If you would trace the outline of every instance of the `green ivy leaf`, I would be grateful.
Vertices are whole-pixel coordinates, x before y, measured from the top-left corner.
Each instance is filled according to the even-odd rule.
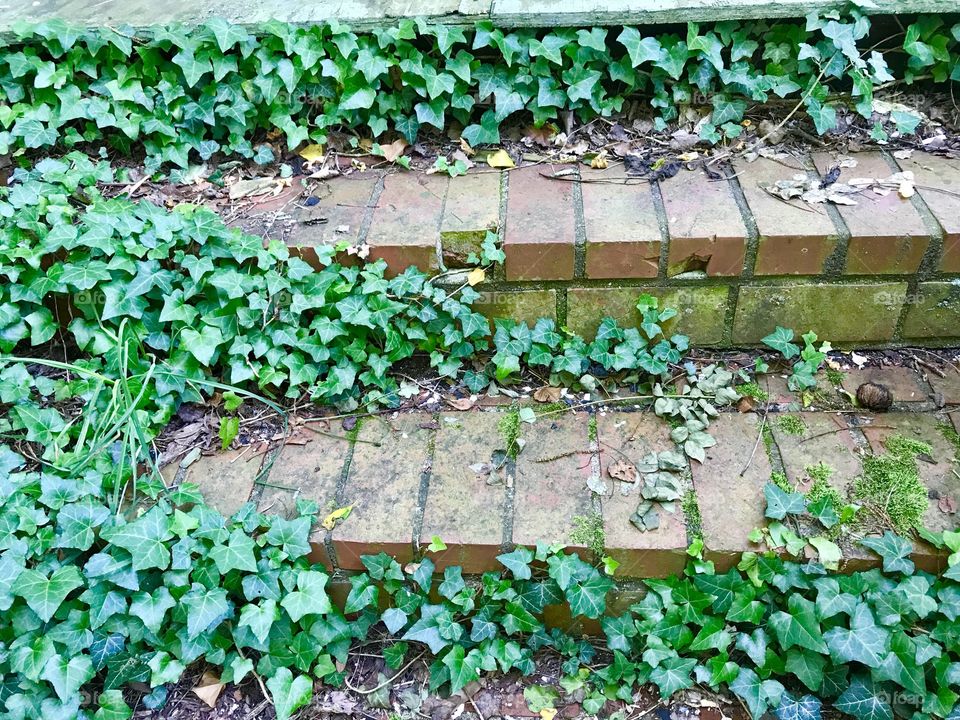
[[[307,705],[312,698],[313,682],[305,674],[294,677],[289,669],[282,667],[265,682],[271,695],[278,720],[289,720],[298,709]]]

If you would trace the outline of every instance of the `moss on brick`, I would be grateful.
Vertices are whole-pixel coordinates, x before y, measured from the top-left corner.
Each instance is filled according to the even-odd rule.
[[[784,415],[777,420],[777,425],[779,429],[788,434],[798,436],[803,435],[806,430],[806,426],[802,419],[795,415]]]
[[[888,453],[868,456],[863,459],[863,475],[854,482],[853,497],[864,504],[865,508],[881,528],[887,527],[904,534],[921,527],[923,516],[928,506],[928,492],[920,477],[916,459],[919,454],[929,454],[932,450],[931,445],[895,434],[884,443]]]

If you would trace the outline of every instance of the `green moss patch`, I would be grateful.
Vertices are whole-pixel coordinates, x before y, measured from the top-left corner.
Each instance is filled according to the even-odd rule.
[[[928,444],[898,435],[893,435],[885,443],[887,453],[865,457],[863,464],[865,473],[854,482],[853,495],[882,527],[890,528],[900,533],[907,533],[921,527],[923,516],[928,506],[927,489],[921,480],[916,459],[919,454],[928,454],[933,450]]]

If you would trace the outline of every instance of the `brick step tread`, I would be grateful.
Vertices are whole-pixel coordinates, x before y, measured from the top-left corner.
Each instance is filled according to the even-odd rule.
[[[361,570],[360,556],[385,551],[404,562],[414,560],[435,536],[444,541],[448,550],[432,556],[439,568],[458,564],[471,574],[499,568],[495,556],[515,546],[534,546],[539,540],[589,555],[583,540],[571,540],[577,518],[602,517],[605,552],[618,561],[620,577],[661,577],[682,571],[690,538],[702,532],[706,556],[722,569],[735,565],[743,553],[758,550],[746,537],[765,522],[763,488],[777,468],[802,489],[810,484],[809,468],[823,462],[834,471],[829,481],[844,495],[861,472],[863,456],[883,451],[883,442],[895,433],[932,445],[931,459],[920,463],[920,477],[933,497],[924,522],[932,530],[952,529],[958,519],[938,509],[937,498],[946,495],[960,500],[960,484],[954,447],[942,428],[947,422],[959,429],[960,380],[930,376],[930,383],[912,370],[892,367],[882,374],[896,397],[892,413],[872,415],[846,410],[767,414],[725,412],[709,429],[718,441],[702,464],[692,461],[685,479],[698,504],[700,519],[685,516],[679,502],[674,513],[662,512],[659,529],[641,533],[628,521],[639,500],[639,485],[614,479],[608,468],[617,461],[637,462],[649,452],[670,449],[669,425],[649,412],[607,408],[593,415],[580,411],[552,414],[520,427],[525,446],[515,459],[508,456],[502,428],[505,407],[463,412],[401,412],[362,420],[356,442],[340,439],[341,426],[314,425],[326,435],[301,430],[277,452],[267,477],[254,484],[270,454],[234,450],[205,457],[179,472],[179,480],[198,483],[208,502],[225,513],[235,512],[244,501],[253,500],[262,512],[294,515],[298,500],[313,500],[321,506],[321,518],[335,508],[353,506],[350,515],[330,532],[321,529],[313,534],[314,560],[345,570]],[[879,559],[857,546],[844,549],[848,568],[875,566]],[[930,547],[918,541],[914,555],[919,566],[936,571],[943,559]],[[842,383],[845,388],[879,378],[876,370],[853,370]],[[164,470],[169,480],[178,473],[176,464]],[[774,375],[766,385],[777,396]],[[783,422],[785,415],[793,415],[801,421]],[[936,411],[932,398],[945,408]]]
[[[275,198],[259,201],[257,212],[282,211],[290,216],[286,241],[293,251],[316,265],[318,246],[345,242],[369,250],[368,259],[384,259],[392,276],[413,265],[429,273],[467,267],[489,231],[498,233],[507,260],[476,288],[482,294],[476,308],[487,316],[532,321],[543,315],[582,333],[589,333],[608,314],[629,325],[636,322],[635,296],[645,291],[659,296],[680,311],[667,330],[689,335],[694,344],[720,346],[755,345],[778,325],[813,331],[832,342],[868,344],[942,344],[960,337],[960,161],[919,152],[903,159],[873,151],[854,154],[855,167],[843,167],[839,182],[859,177],[887,177],[900,170],[914,172],[917,190],[912,198],[866,191],[856,196],[856,206],[833,206],[778,199],[764,188],[798,174],[818,179],[827,173],[837,158],[823,153],[780,160],[736,161],[720,175],[693,168],[656,184],[627,176],[621,164],[601,171],[584,166],[540,164],[507,170],[479,167],[458,178],[381,169],[349,172],[320,183],[299,179]],[[357,255],[342,251],[337,258],[346,264],[357,263]],[[312,206],[299,201],[306,192],[318,199]],[[860,312],[823,312],[858,306]]]

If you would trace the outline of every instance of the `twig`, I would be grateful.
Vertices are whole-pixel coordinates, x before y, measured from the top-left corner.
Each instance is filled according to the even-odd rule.
[[[746,464],[740,472],[738,477],[744,477],[752,462],[761,441],[766,427],[767,414],[765,411],[761,417],[761,421],[755,444],[749,457]]]
[[[344,684],[352,691],[360,695],[364,696],[372,694],[394,683],[399,677],[403,673],[419,660],[425,653],[421,653],[405,665],[392,676],[372,689],[360,689],[353,687],[344,677]]]
[[[846,430],[852,429],[846,425],[835,429],[817,433],[801,440],[797,444],[801,444],[817,438],[837,433]],[[897,429],[891,426],[875,425],[858,425],[854,426],[858,429],[889,429],[894,430]]]

